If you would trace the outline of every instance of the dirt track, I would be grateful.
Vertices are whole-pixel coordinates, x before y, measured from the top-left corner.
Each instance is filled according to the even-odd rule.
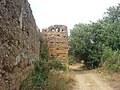
[[[76,85],[75,85],[73,90],[115,90],[111,88],[99,75],[90,71],[86,70],[80,70],[75,67],[72,67],[73,71],[71,72],[75,75]]]

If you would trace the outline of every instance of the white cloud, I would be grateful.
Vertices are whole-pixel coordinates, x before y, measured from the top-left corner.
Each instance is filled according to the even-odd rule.
[[[81,22],[86,23],[90,21],[95,21],[101,18],[102,18],[103,15],[106,10],[109,6],[117,5],[120,1],[118,0],[27,0],[30,2],[33,12],[37,24],[40,29],[45,28],[51,25],[58,24],[64,24],[68,26],[68,28],[72,28],[74,25],[75,24],[79,23]]]

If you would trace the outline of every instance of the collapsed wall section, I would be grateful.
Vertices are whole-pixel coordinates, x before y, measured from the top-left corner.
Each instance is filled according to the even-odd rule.
[[[33,67],[32,61],[37,60],[39,57],[39,37],[34,18],[29,4],[27,0],[0,0],[0,90],[19,90],[20,84],[32,71]]]
[[[49,54],[52,58],[52,56],[60,58],[61,62],[66,63],[67,63],[68,55],[68,34],[67,27],[64,25],[54,25],[52,26],[51,26],[47,28],[42,30],[41,35],[42,39],[46,42],[48,47]]]

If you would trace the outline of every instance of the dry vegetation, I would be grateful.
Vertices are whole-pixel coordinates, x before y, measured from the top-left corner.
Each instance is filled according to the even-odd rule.
[[[73,78],[74,76],[68,73],[62,72],[54,71],[50,73],[48,79],[46,83],[45,90],[72,90],[73,85],[75,84],[75,80]]]
[[[110,86],[116,90],[120,90],[120,72],[112,73],[114,72],[111,73],[107,71],[102,67],[103,68],[97,68],[99,69],[91,70],[94,72],[100,74],[100,75],[109,85]]]
[[[107,76],[106,78],[109,83],[109,85],[115,89],[116,90],[120,90],[120,71],[119,73],[115,73],[112,75]]]

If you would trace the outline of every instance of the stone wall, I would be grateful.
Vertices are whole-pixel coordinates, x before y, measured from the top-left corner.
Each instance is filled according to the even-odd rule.
[[[39,37],[34,18],[31,11],[30,6],[27,0],[0,0],[0,90],[19,90],[20,84],[32,71],[33,67],[32,61],[37,60],[39,57]]]
[[[68,34],[67,27],[64,25],[55,25],[51,26],[47,28],[42,30],[41,35],[41,37],[43,40],[44,41],[47,43],[49,54],[50,56],[54,56],[60,58],[61,62],[66,63],[67,63],[68,55]]]

